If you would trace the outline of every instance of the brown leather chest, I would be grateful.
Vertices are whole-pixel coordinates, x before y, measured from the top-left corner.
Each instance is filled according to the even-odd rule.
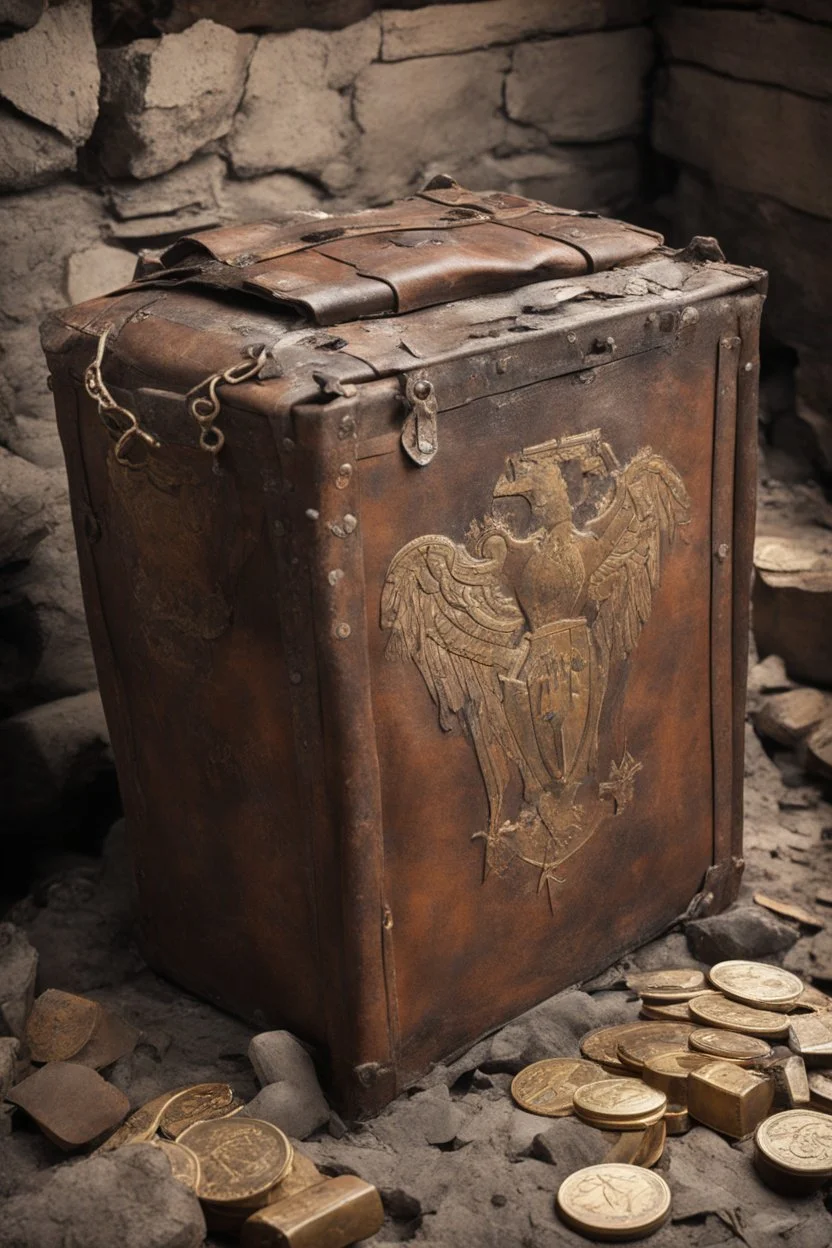
[[[371,1113],[430,1066],[556,990],[589,976],[696,904],[700,912],[726,905],[736,889],[740,865],[743,708],[755,449],[758,323],[765,275],[724,263],[709,239],[676,254],[646,231],[508,196],[469,193],[442,178],[415,199],[351,217],[227,228],[180,241],[131,288],[51,317],[44,332],[69,476],[88,616],[132,841],[147,958],[177,982],[260,1025],[284,1025],[322,1049],[336,1102],[348,1113]]]

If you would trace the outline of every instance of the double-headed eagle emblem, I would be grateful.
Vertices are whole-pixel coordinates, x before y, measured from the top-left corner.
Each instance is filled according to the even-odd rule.
[[[446,732],[459,725],[474,747],[488,797],[488,826],[475,835],[485,840],[484,873],[505,873],[516,858],[537,868],[550,893],[559,866],[593,835],[605,817],[620,813],[632,798],[640,764],[626,749],[604,779],[598,776],[599,726],[607,690],[637,644],[660,580],[662,560],[680,527],[690,522],[690,501],[680,475],[665,458],[644,447],[623,467],[598,429],[529,447],[510,458],[493,491],[493,500],[520,495],[529,502],[535,531],[520,537],[508,522],[493,515],[471,526],[462,544],[441,535],[422,535],[401,548],[390,564],[381,599],[381,627],[391,632],[386,656],[411,659],[420,671]],[[577,528],[563,468],[576,475],[584,506],[591,478],[595,486],[594,514]]]

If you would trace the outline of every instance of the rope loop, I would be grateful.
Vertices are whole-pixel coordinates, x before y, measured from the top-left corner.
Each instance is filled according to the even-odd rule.
[[[246,348],[246,359],[206,378],[190,391],[186,397],[190,414],[200,427],[199,444],[202,449],[213,455],[219,454],[225,444],[225,435],[214,423],[220,411],[221,405],[217,390],[219,384],[235,385],[254,379],[259,375],[268,357],[268,349],[264,344]],[[196,393],[203,390],[208,390],[203,394]]]

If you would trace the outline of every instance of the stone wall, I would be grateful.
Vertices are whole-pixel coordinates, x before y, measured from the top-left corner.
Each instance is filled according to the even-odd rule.
[[[828,344],[832,320],[832,159],[832,5],[826,0],[739,0],[723,7],[672,5],[657,24],[665,66],[659,76],[654,100],[653,143],[680,167],[670,212],[678,239],[687,239],[693,231],[715,234],[732,260],[763,265],[771,274],[765,322],[768,337],[797,352],[801,418],[808,428],[828,431],[832,407],[832,362]],[[832,474],[832,442],[826,432],[828,452],[816,445],[820,471]]]
[[[568,205],[625,213],[639,189],[645,122],[645,84],[655,61],[650,0],[504,0],[384,10],[370,0],[166,0],[52,0],[0,0],[0,269],[3,349],[0,364],[0,774],[8,822],[27,830],[108,764],[108,745],[81,605],[63,469],[36,326],[49,309],[88,298],[129,280],[139,248],[160,246],[183,232],[298,208],[322,210],[387,201],[443,170],[474,188],[501,187]]]

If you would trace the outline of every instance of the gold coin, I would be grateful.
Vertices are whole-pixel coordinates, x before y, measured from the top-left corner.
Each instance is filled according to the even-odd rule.
[[[674,1052],[661,1054],[646,1061],[641,1072],[642,1080],[647,1084],[665,1093],[668,1100],[680,1104],[686,1104],[687,1096],[687,1082],[690,1072],[710,1063],[711,1058],[702,1053],[689,1052]]]
[[[832,1115],[832,1076],[819,1071],[807,1071],[807,1078],[810,1090],[810,1097],[812,1108]]]
[[[177,1139],[182,1132],[196,1122],[224,1117],[234,1110],[234,1090],[226,1083],[205,1083],[191,1086],[180,1092],[167,1106],[161,1118],[159,1126],[163,1134],[171,1139]]]
[[[668,1003],[684,1001],[699,992],[707,991],[708,987],[705,975],[696,968],[683,968],[676,970],[665,969],[648,972],[638,972],[627,977],[626,981],[627,987],[634,991],[641,997],[656,1003]]]
[[[93,1000],[55,989],[47,989],[34,1002],[26,1024],[25,1037],[32,1061],[42,1063],[70,1060],[87,1044],[103,1017],[102,1007]]]
[[[640,1071],[645,1061],[662,1053],[675,1052],[683,1052],[688,1050],[688,1037],[696,1024],[680,1022],[644,1022],[638,1031],[633,1031],[621,1039],[618,1048],[618,1058],[624,1066],[633,1071]]]
[[[645,1168],[621,1163],[603,1163],[579,1170],[566,1178],[560,1186],[556,1199],[556,1210],[565,1224],[582,1233],[598,1240],[619,1241],[644,1237],[658,1229],[670,1217],[671,1195],[668,1185],[660,1176]]]
[[[659,1021],[674,1021],[691,1022],[692,1018],[688,1006],[688,1000],[676,1003],[655,1003],[642,999],[640,1013],[642,1018]]]
[[[742,1066],[770,1058],[773,1052],[771,1046],[762,1038],[716,1028],[697,1028],[690,1034],[689,1044],[692,1049],[711,1057],[734,1062]]]
[[[558,1117],[570,1115],[573,1111],[572,1101],[575,1090],[583,1084],[600,1080],[605,1077],[604,1069],[592,1062],[578,1059],[554,1058],[535,1062],[514,1076],[511,1086],[511,1093],[516,1103],[526,1111],[545,1116]]]
[[[198,1157],[188,1148],[180,1143],[164,1139],[160,1139],[153,1142],[153,1146],[158,1148],[165,1153],[170,1165],[173,1178],[194,1193],[198,1191],[200,1179],[200,1165]]]
[[[643,1130],[622,1132],[618,1139],[604,1159],[605,1163],[618,1162],[652,1168],[660,1159],[664,1150],[667,1131],[663,1117]]]
[[[198,1194],[201,1199],[214,1203],[224,1204],[250,1200],[260,1195],[266,1195],[287,1173],[292,1161],[292,1146],[285,1134],[270,1123],[256,1119],[237,1116],[196,1122],[185,1130],[177,1141],[191,1149],[199,1159],[201,1172]]]
[[[575,1112],[585,1121],[593,1125],[617,1125],[623,1129],[631,1129],[638,1126],[647,1126],[664,1114],[668,1102],[665,1094],[644,1084],[639,1079],[626,1078],[611,1078],[584,1085],[575,1091],[573,1101]]]
[[[626,1036],[636,1031],[642,1031],[645,1025],[643,1022],[634,1022],[597,1029],[584,1035],[580,1042],[580,1050],[584,1058],[598,1063],[607,1070],[617,1074],[625,1073],[626,1069],[619,1059],[617,1051],[619,1042]]]
[[[791,1173],[801,1175],[832,1176],[832,1122],[828,1116],[809,1109],[794,1109],[777,1113],[760,1124],[755,1134],[755,1144],[762,1154],[774,1165]]]
[[[692,1128],[693,1122],[689,1115],[686,1105],[669,1103],[664,1118],[666,1134],[674,1136],[684,1134]]]
[[[728,960],[714,965],[709,972],[710,982],[727,997],[749,1006],[756,1006],[772,1010],[787,1010],[794,1006],[804,989],[803,981],[789,971],[764,963],[740,960]]]
[[[773,1011],[759,1009],[730,1000],[719,993],[714,992],[692,1000],[689,1005],[690,1012],[696,1021],[703,1024],[765,1038],[782,1039],[787,1036],[789,1025],[787,1016]]]
[[[95,1152],[106,1152],[125,1145],[150,1140],[157,1130],[163,1113],[168,1104],[184,1089],[172,1090],[155,1098],[141,1107],[128,1117],[124,1122]]]

